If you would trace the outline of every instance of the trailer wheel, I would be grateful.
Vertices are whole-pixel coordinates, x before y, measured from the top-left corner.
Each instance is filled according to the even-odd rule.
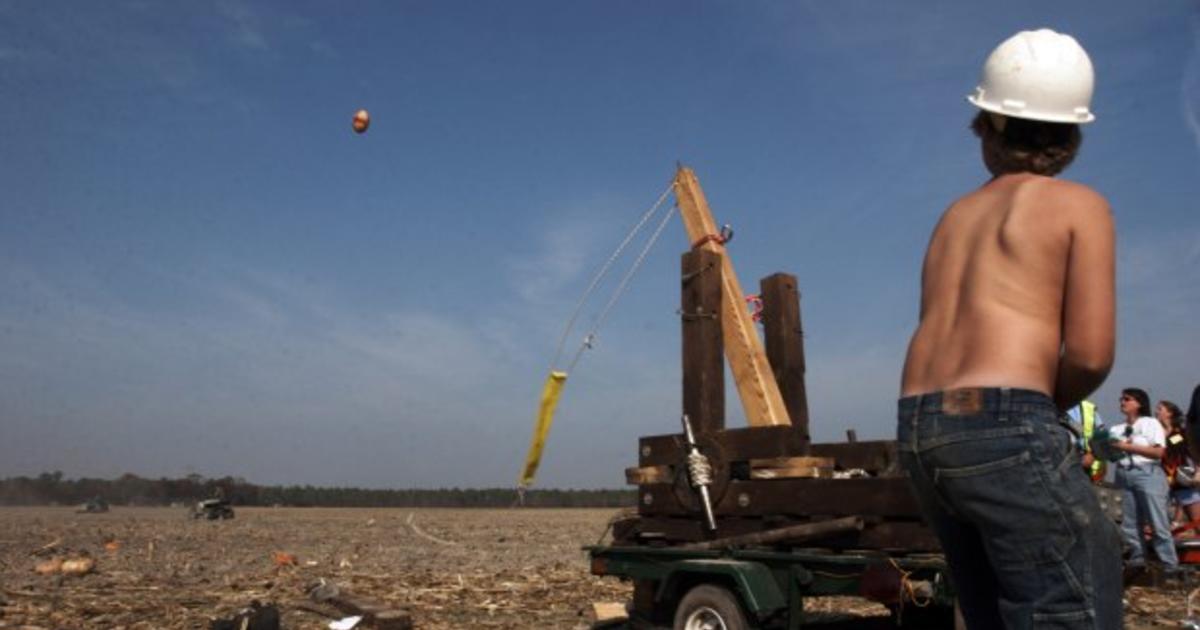
[[[674,617],[673,630],[747,630],[749,626],[746,616],[734,594],[725,588],[709,584],[701,584],[690,589],[680,602]]]

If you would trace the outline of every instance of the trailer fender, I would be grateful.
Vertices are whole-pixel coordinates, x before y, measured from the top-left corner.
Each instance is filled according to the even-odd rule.
[[[693,581],[696,576],[719,576],[725,578],[734,585],[747,611],[757,616],[765,615],[787,606],[787,596],[780,588],[779,584],[768,567],[761,563],[728,559],[691,559],[673,562],[671,571],[660,583],[656,599],[661,601],[677,590],[681,583]]]

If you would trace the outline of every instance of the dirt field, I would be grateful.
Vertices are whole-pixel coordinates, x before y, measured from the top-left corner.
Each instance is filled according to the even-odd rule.
[[[305,598],[305,588],[319,578],[410,613],[418,630],[473,628],[588,628],[591,602],[627,600],[629,587],[614,579],[590,576],[581,546],[598,542],[614,510],[240,509],[232,521],[191,521],[183,508],[115,508],[107,514],[76,514],[72,508],[0,508],[0,628],[93,629],[206,628],[211,617],[227,616],[255,599],[282,607],[284,629],[325,629],[332,618],[304,608],[319,608]],[[1186,590],[1160,591],[1129,589],[1127,627],[1175,627],[1184,614]],[[808,604],[841,627],[887,627],[884,608],[852,598],[829,598]],[[95,571],[81,577],[38,574],[34,567],[54,557],[71,557],[86,553],[95,560]],[[293,555],[296,564],[278,564],[275,551]]]

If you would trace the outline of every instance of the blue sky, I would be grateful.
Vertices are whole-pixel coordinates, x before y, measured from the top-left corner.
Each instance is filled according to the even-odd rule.
[[[731,253],[744,287],[780,270],[800,280],[814,435],[836,441],[851,427],[864,439],[890,437],[903,352],[915,322],[920,259],[932,225],[949,201],[986,180],[965,100],[990,49],[1017,30],[1046,26],[1073,34],[1088,48],[1097,71],[1096,123],[1086,127],[1082,155],[1066,175],[1108,196],[1118,222],[1119,346],[1114,373],[1094,399],[1113,417],[1118,388],[1133,384],[1182,403],[1200,378],[1200,282],[1200,6],[1193,2],[1009,2],[1003,7],[956,2],[524,2],[36,3],[0,2],[0,477],[59,469],[69,476],[241,475],[255,482],[384,487],[503,486],[514,483],[528,441],[542,381],[562,327],[593,272],[667,185],[678,160],[695,168],[718,220],[736,226]],[[538,483],[550,487],[620,487],[640,435],[675,432],[680,405],[678,258],[688,244],[675,219],[567,384]],[[372,111],[372,128],[362,137],[350,132],[350,116],[361,106]],[[728,424],[744,422],[731,391]]]

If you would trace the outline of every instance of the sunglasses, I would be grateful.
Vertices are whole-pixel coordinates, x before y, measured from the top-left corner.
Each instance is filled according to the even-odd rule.
[[[1129,401],[1136,400],[1132,397],[1127,395],[1123,395],[1118,399],[1123,402],[1125,401]]]
[[[1127,438],[1131,437],[1131,436],[1133,432],[1133,427],[1131,426],[1126,426],[1124,430],[1124,437]]]

